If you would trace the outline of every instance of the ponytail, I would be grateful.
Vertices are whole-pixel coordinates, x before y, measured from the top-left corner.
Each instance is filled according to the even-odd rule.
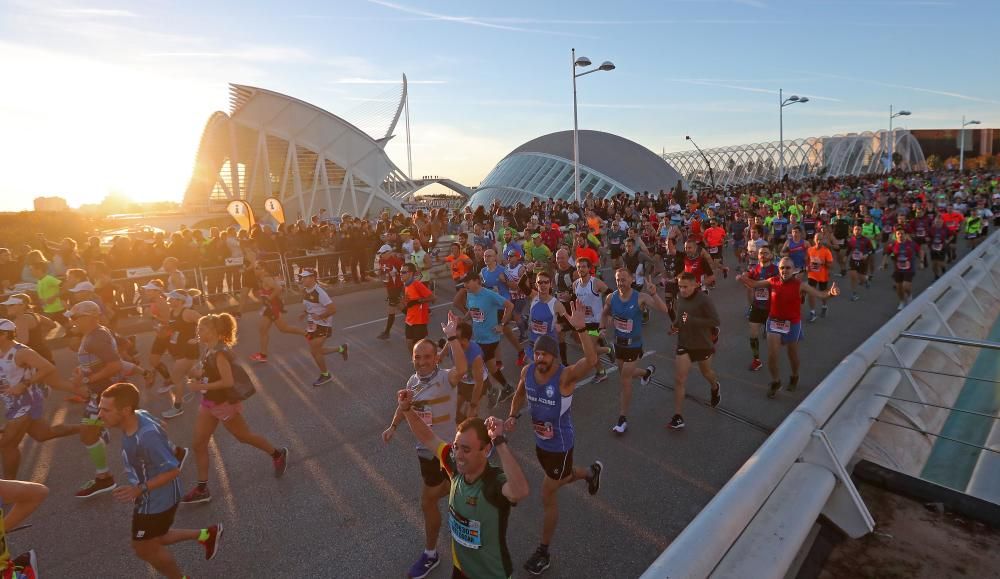
[[[218,339],[227,346],[231,347],[235,345],[237,340],[237,321],[230,313],[222,313],[220,314],[209,314],[201,317],[198,323],[210,324],[220,338]]]

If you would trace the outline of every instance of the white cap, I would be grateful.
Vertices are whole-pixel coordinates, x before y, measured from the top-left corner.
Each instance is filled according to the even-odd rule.
[[[154,290],[163,292],[164,290],[162,283],[155,283],[159,280],[152,280],[140,288],[146,290]]]
[[[388,244],[384,244],[378,249],[377,254],[379,255],[390,252],[392,251],[392,247]]]
[[[5,306],[18,305],[24,305],[25,303],[23,299],[13,296],[9,296],[7,300],[1,303],[0,304]]]
[[[16,327],[14,323],[7,319],[0,319],[0,331],[16,331]]]
[[[88,281],[84,281],[77,284],[72,288],[68,291],[75,293],[77,292],[90,291],[94,291],[95,289],[94,285]]]

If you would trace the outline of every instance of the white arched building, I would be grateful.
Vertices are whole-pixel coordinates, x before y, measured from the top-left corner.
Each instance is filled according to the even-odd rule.
[[[221,210],[232,199],[245,199],[261,215],[264,199],[273,196],[282,201],[288,219],[305,218],[322,213],[331,216],[347,213],[354,215],[374,215],[386,208],[396,212],[405,212],[401,204],[427,183],[413,181],[390,160],[383,149],[392,135],[406,102],[406,80],[404,75],[400,102],[384,135],[373,137],[344,119],[309,103],[267,89],[235,84],[230,85],[230,113],[216,112],[210,118],[203,133],[192,178],[184,198],[184,208],[190,212]]]

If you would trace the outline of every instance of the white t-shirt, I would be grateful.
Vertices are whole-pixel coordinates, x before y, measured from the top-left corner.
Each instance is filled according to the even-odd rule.
[[[331,316],[322,317],[326,308],[332,301],[328,294],[318,284],[311,289],[304,289],[303,303],[305,307],[307,315],[307,323],[328,327],[332,326]]]

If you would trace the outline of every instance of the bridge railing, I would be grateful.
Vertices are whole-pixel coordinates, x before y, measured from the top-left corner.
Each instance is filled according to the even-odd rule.
[[[976,292],[1000,300],[1000,288],[994,268],[1000,268],[1000,238],[996,232],[967,255],[849,355],[790,414],[684,530],[642,575],[643,579],[725,577],[783,578],[793,565],[812,528],[821,514],[854,539],[872,531],[874,523],[845,469],[890,397],[900,389],[908,400],[922,400],[923,393],[908,371],[873,364],[885,355],[907,369],[920,357],[928,343],[900,337],[906,331],[955,335],[947,321],[960,310],[974,319],[987,313]],[[910,419],[919,419],[905,403],[891,402]]]

